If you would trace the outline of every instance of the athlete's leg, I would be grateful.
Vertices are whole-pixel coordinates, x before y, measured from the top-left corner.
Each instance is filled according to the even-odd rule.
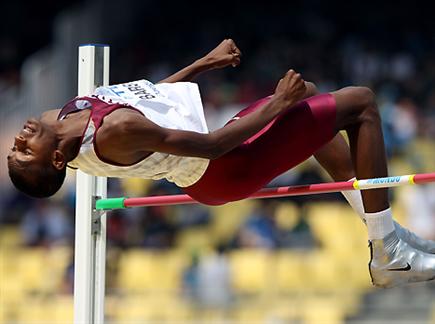
[[[328,143],[314,153],[314,156],[319,163],[328,173],[335,181],[345,181],[349,180],[355,176],[355,174],[349,147],[342,135],[338,132],[337,135]]]
[[[347,181],[355,177],[349,146],[344,139],[342,135],[338,133],[333,140],[328,143],[315,153],[314,156],[319,163],[335,181]],[[435,241],[425,240],[419,237],[399,224],[394,221],[394,226],[398,236],[400,238],[413,247],[427,253],[435,254]],[[341,192],[354,210],[360,217],[365,224],[366,217],[360,191],[355,190],[351,191],[347,191]]]
[[[389,287],[409,282],[426,281],[435,279],[435,256],[415,249],[399,238],[395,230],[391,212],[389,206],[387,189],[380,189],[376,190],[367,190],[363,192],[363,199],[370,243],[371,257],[369,267],[374,285]],[[333,93],[336,103],[337,112],[336,117],[336,127],[347,131],[349,138],[351,155],[357,178],[361,179],[387,176],[387,165],[380,120],[373,93],[367,88],[346,88]]]
[[[337,113],[336,118],[336,124],[337,130],[346,130],[349,136],[351,155],[356,175],[358,179],[362,179],[382,177],[388,176],[386,157],[385,151],[380,117],[375,100],[374,94],[370,89],[362,87],[348,87],[332,93],[336,100]],[[373,213],[387,209],[389,207],[388,196],[388,189],[377,189],[363,191],[363,198],[365,211]]]

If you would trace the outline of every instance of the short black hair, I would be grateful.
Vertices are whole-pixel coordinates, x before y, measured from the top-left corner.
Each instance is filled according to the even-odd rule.
[[[21,168],[12,163],[8,164],[9,170],[9,175],[13,184],[18,190],[31,197],[38,198],[46,198],[55,194],[61,187],[64,181],[66,174],[66,167],[61,170],[56,169],[52,166],[45,167],[41,165],[30,165],[25,168]]]

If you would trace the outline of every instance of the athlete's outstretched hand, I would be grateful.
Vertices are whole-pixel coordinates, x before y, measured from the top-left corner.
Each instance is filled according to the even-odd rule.
[[[159,83],[171,83],[185,81],[190,81],[200,74],[207,71],[219,68],[223,68],[230,65],[234,67],[238,66],[240,63],[241,53],[235,43],[232,39],[225,39],[214,49],[205,56],[197,60],[188,66],[172,75],[160,81]]]
[[[306,90],[305,83],[300,74],[291,69],[285,75],[279,82],[276,88],[274,96],[273,95],[274,100],[278,100],[283,102],[288,108],[293,105],[299,101],[304,97]]]
[[[224,68],[225,67],[231,65],[234,67],[238,66],[240,63],[241,53],[235,43],[232,39],[225,39],[214,49],[201,59],[210,69]]]

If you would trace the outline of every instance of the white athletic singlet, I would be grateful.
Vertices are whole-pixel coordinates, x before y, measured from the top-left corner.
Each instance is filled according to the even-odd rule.
[[[173,129],[192,131],[202,133],[208,133],[199,91],[197,84],[188,82],[153,84],[145,79],[128,83],[97,88],[94,93],[94,97],[105,103],[93,108],[88,125],[83,137],[79,154],[69,165],[92,175],[110,177],[141,177],[155,180],[165,178],[181,187],[187,187],[199,180],[204,173],[209,163],[208,159],[193,157],[186,157],[156,152],[137,163],[129,166],[121,166],[105,162],[100,159],[93,145],[96,128],[94,121],[93,114],[99,114],[101,119],[106,115],[104,110],[107,106],[107,114],[114,110],[112,105],[119,104],[135,108],[151,121],[162,127]],[[73,100],[76,109],[90,108],[91,104],[86,104],[86,97]]]

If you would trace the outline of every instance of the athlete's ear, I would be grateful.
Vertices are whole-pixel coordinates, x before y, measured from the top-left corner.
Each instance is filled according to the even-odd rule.
[[[65,168],[65,165],[66,163],[64,154],[59,150],[55,150],[53,153],[52,158],[52,163],[54,167],[58,170],[61,170]]]

